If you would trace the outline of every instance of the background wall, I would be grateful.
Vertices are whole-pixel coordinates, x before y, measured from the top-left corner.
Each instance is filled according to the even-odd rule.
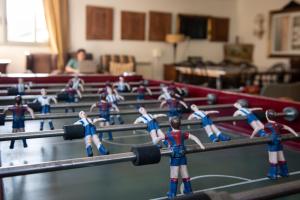
[[[147,13],[151,10],[158,11],[173,12],[173,32],[175,32],[175,21],[177,13],[187,13],[203,15],[210,15],[230,18],[230,42],[234,42],[235,38],[238,34],[242,43],[251,43],[255,45],[254,56],[254,63],[261,68],[265,68],[276,62],[283,61],[288,63],[288,59],[269,59],[267,54],[269,21],[268,16],[270,10],[277,10],[289,2],[289,0],[221,0],[130,0],[70,0],[70,17],[71,23],[70,32],[71,34],[70,39],[71,43],[70,50],[74,51],[79,48],[84,48],[93,53],[96,59],[99,60],[99,55],[115,53],[116,54],[131,54],[136,56],[138,62],[146,62],[155,63],[152,71],[154,78],[162,78],[162,64],[167,63],[172,61],[172,46],[163,42],[135,41],[120,40],[120,16],[121,10],[138,11],[143,11]],[[86,5],[114,7],[114,41],[87,41],[85,38],[85,9]],[[191,55],[196,56],[201,56],[206,60],[221,61],[223,58],[223,43],[210,42],[203,40],[194,40],[191,42],[185,41],[179,45],[178,50],[177,61],[182,60]],[[0,45],[0,57],[13,59],[8,69],[9,72],[25,72],[25,52],[50,52],[49,47],[16,46]],[[252,35],[255,28],[254,19],[256,15],[262,13],[266,19],[264,24],[266,32],[261,40]],[[158,60],[154,59],[151,52],[155,49],[159,49],[162,53],[162,57]],[[146,24],[146,32],[148,35],[148,24]],[[147,14],[147,23],[149,16]],[[2,13],[0,11],[0,19]]]
[[[289,0],[262,0],[264,1],[258,0],[237,0],[237,14],[238,18],[237,33],[240,37],[240,41],[243,43],[250,43],[255,45],[254,54],[254,64],[258,66],[261,70],[269,67],[273,64],[279,62],[283,62],[289,64],[289,60],[280,58],[269,58],[268,55],[269,19],[269,15],[270,11],[275,10],[279,10],[291,1]],[[253,33],[255,26],[254,19],[257,14],[263,14],[265,19],[264,28],[266,32],[261,40],[256,38]]]

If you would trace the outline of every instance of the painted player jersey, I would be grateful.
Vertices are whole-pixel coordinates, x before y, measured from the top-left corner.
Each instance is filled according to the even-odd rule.
[[[8,110],[13,113],[13,119],[17,119],[24,118],[25,112],[27,111],[28,107],[24,105],[19,106],[16,105],[8,107]]]
[[[246,116],[247,117],[247,121],[249,124],[253,122],[254,121],[258,120],[256,116],[248,109],[244,108],[242,108],[238,110],[244,115],[242,116]]]
[[[110,103],[113,104],[117,104],[118,99],[115,94],[109,94],[106,96],[106,100]]]
[[[50,102],[51,98],[47,96],[39,96],[37,99],[37,101],[42,105],[40,106],[50,105]]]
[[[208,116],[202,111],[199,110],[193,113],[193,114],[197,119],[201,119],[203,126],[204,127],[208,125],[212,125],[212,122]]]
[[[281,143],[281,137],[280,133],[282,132],[283,126],[282,124],[276,123],[269,123],[265,124],[265,129],[267,132],[271,132],[271,134],[270,136],[272,141],[268,143],[268,150],[273,152],[276,151],[280,151],[284,148],[283,147]]]

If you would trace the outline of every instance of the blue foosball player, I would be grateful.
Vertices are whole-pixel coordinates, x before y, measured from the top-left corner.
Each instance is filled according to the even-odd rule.
[[[205,148],[199,139],[195,136],[187,132],[183,132],[180,127],[181,125],[181,121],[179,117],[175,117],[170,120],[171,131],[166,134],[165,135],[164,139],[167,140],[170,145],[170,148],[172,152],[170,158],[170,182],[169,191],[167,195],[170,200],[176,197],[177,191],[179,172],[183,182],[184,186],[184,191],[183,189],[184,194],[188,194],[192,193],[192,189],[189,175],[187,167],[187,159],[185,153],[186,149],[185,144],[185,140],[190,139],[197,143],[201,149],[205,149]]]
[[[56,98],[52,96],[47,96],[47,91],[45,89],[41,89],[41,96],[34,100],[34,102],[38,102],[40,103],[42,108],[41,110],[41,114],[45,115],[49,114],[51,110],[50,103],[52,100],[56,105],[57,101]],[[51,130],[54,130],[54,126],[52,121],[51,118],[48,122]],[[43,131],[44,127],[44,120],[40,121],[40,131]]]
[[[21,132],[25,132],[25,113],[28,111],[33,119],[35,118],[33,110],[27,106],[22,104],[22,97],[19,95],[15,97],[15,105],[9,106],[5,109],[4,110],[4,115],[5,115],[9,112],[13,113],[12,132],[14,133]],[[27,144],[26,139],[22,139],[24,148],[27,148],[28,145]],[[14,147],[15,140],[11,140],[10,147],[8,148],[13,149]]]
[[[269,122],[264,125],[264,128],[266,132],[271,139],[271,140],[268,144],[268,151],[270,167],[269,169],[268,176],[271,180],[273,180],[277,179],[279,174],[281,177],[285,177],[289,176],[287,163],[283,152],[283,147],[281,139],[281,135],[283,131],[284,130],[285,130],[291,133],[296,136],[298,136],[298,135],[293,129],[286,125],[278,123],[272,120],[270,120],[270,116],[271,116],[273,111],[268,109],[265,113],[267,121]],[[257,133],[258,133],[259,129],[256,129],[251,136],[252,139]]]
[[[219,111],[205,111],[199,110],[197,106],[194,103],[192,106],[191,104],[191,109],[193,112],[188,118],[188,120],[195,119],[200,119],[203,127],[209,138],[212,142],[225,141],[229,141],[231,138],[220,131],[213,123],[213,122],[208,115],[211,114],[215,113],[219,113]]]
[[[108,87],[107,90],[106,101],[111,104],[115,106],[113,106],[111,107],[111,111],[114,111],[119,112],[118,106],[116,105],[118,105],[118,101],[123,100],[124,100],[124,97],[119,95],[118,93],[114,93],[116,92],[110,87]],[[124,122],[121,116],[119,114],[117,115],[116,116],[120,124],[124,124]],[[109,116],[111,117],[110,122],[111,124],[115,124],[114,116]]]
[[[131,90],[131,89],[130,85],[126,82],[125,83],[124,77],[120,76],[122,77],[119,77],[119,81],[118,82],[113,84],[113,88],[114,86],[117,90],[117,91],[122,93],[123,91],[123,93],[126,92],[130,92]]]
[[[157,118],[162,117],[166,117],[166,115],[164,114],[155,114],[157,115],[148,114],[147,110],[143,107],[140,107],[139,109],[139,113],[141,114],[134,122],[134,124],[142,123],[147,124],[147,131],[150,135],[153,143],[155,145],[157,144],[159,140],[163,140],[164,136],[164,134],[160,128],[158,123],[156,120]],[[164,144],[167,146],[168,146],[168,142],[167,144],[164,140]]]
[[[92,157],[93,156],[92,143],[93,142],[96,147],[101,155],[106,155],[109,153],[102,143],[101,142],[96,132],[96,128],[94,124],[95,123],[100,120],[104,120],[100,118],[93,120],[89,118],[88,117],[84,111],[80,111],[79,114],[80,120],[79,120],[73,124],[80,124],[84,127],[85,133],[85,138],[86,152],[88,157]]]
[[[258,131],[259,136],[266,136],[266,134],[264,130],[264,126],[261,121],[257,118],[253,112],[254,111],[258,110],[262,110],[262,108],[247,108],[243,107],[240,103],[236,102],[238,103],[234,103],[234,107],[238,109],[233,114],[234,117],[239,116],[244,116],[247,118],[247,122],[253,129]],[[234,122],[233,122],[234,124],[236,123]]]

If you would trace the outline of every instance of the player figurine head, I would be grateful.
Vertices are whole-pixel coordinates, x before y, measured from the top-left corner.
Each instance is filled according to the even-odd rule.
[[[83,119],[81,118],[87,118],[87,114],[83,111],[80,111],[79,114],[79,118]]]
[[[41,94],[42,96],[46,96],[47,94],[46,89],[42,88],[41,90]]]
[[[19,95],[18,94],[15,98],[15,102],[17,105],[21,105],[22,103],[22,97]]]
[[[276,117],[276,112],[273,110],[269,109],[265,111],[265,116],[268,122],[274,122],[272,123],[276,122],[271,119],[274,119],[275,115]]]
[[[100,97],[100,101],[106,101],[106,95],[105,94],[101,94]]]
[[[18,78],[18,82],[19,84],[23,84],[24,82],[25,81],[21,78]]]
[[[143,115],[146,114],[147,114],[147,110],[143,107],[140,107],[138,111],[139,111],[139,113]]]
[[[123,83],[124,81],[124,79],[121,75],[119,78],[119,81]]]
[[[238,109],[241,109],[242,107],[243,106],[239,103],[237,102],[233,104],[234,107]]]
[[[179,130],[181,125],[181,121],[180,118],[176,117],[173,117],[170,121],[170,125],[173,130]]]
[[[199,110],[197,106],[194,104],[193,104],[190,106],[191,110],[195,112]]]

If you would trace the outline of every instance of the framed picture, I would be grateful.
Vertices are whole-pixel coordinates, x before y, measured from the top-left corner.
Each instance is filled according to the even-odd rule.
[[[225,59],[234,63],[252,63],[253,53],[254,46],[251,44],[226,44],[224,47],[224,51]]]
[[[282,10],[278,11],[272,11],[270,14],[270,18],[269,49],[269,53],[271,57],[285,57],[300,56],[300,5],[294,2],[285,6]]]

